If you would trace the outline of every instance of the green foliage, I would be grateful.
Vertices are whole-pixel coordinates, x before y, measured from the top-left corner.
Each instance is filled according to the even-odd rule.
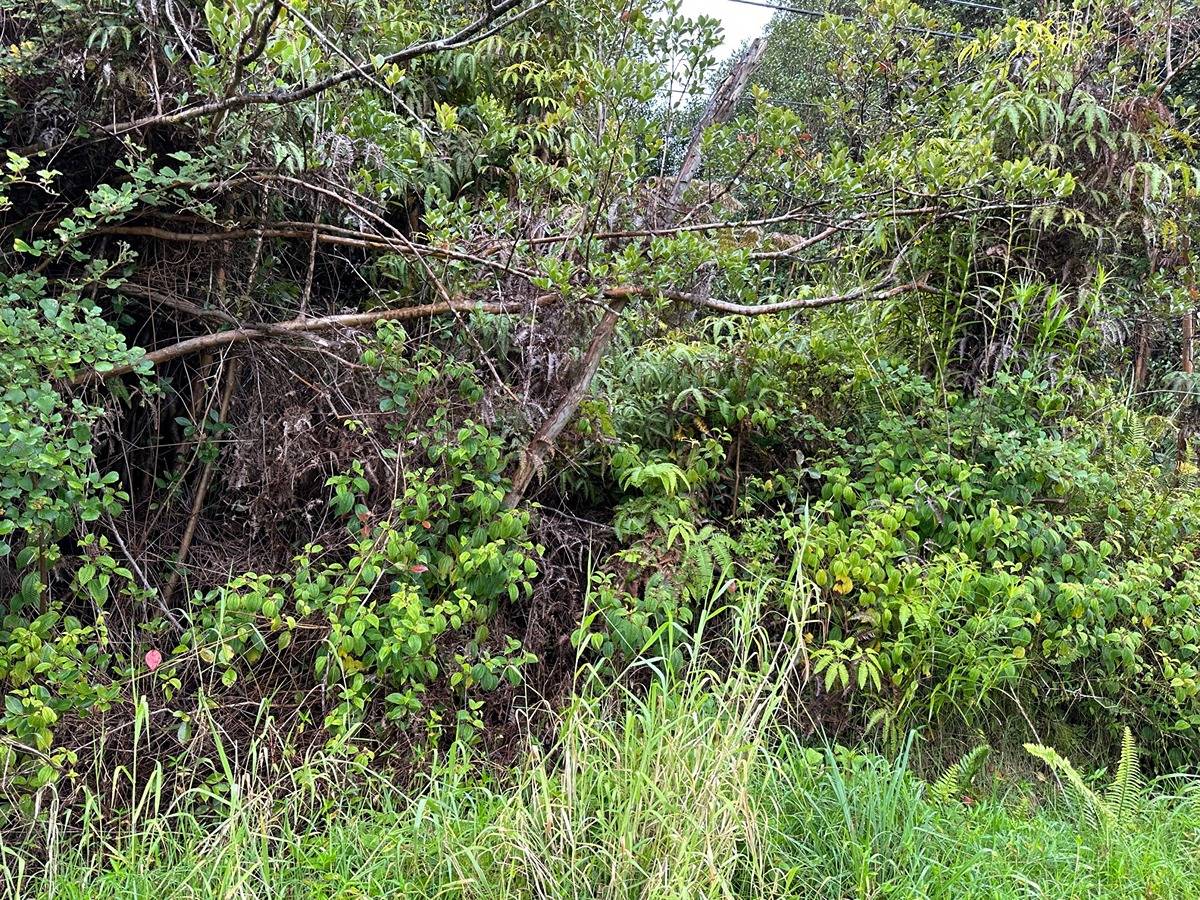
[[[1200,870],[1194,844],[1200,813],[1194,781],[1170,795],[1145,797],[1147,813],[1114,835],[1083,822],[1059,801],[1056,787],[980,790],[971,805],[940,803],[924,789],[905,754],[894,760],[842,747],[803,746],[780,736],[779,683],[749,670],[738,681],[702,678],[659,680],[643,695],[596,682],[566,710],[552,745],[524,752],[504,778],[495,778],[455,750],[412,784],[368,773],[348,777],[346,760],[317,755],[281,772],[261,761],[234,763],[237,784],[284,784],[286,793],[273,801],[261,791],[236,792],[213,818],[192,813],[210,790],[197,784],[185,796],[186,815],[158,813],[153,780],[142,788],[134,815],[113,821],[89,806],[70,841],[58,840],[64,812],[38,827],[47,837],[43,869],[23,847],[4,846],[0,885],[12,896],[121,897],[146,894],[220,896],[245,890],[249,879],[263,895],[513,898],[721,897],[772,900],[801,896],[970,898],[1081,897],[1191,898]]]
[[[1112,781],[1102,795],[1089,786],[1071,762],[1052,748],[1034,744],[1026,744],[1025,748],[1030,754],[1044,762],[1065,778],[1094,826],[1109,829],[1116,828],[1127,829],[1134,825],[1144,806],[1144,785],[1140,770],[1138,746],[1130,729],[1125,727],[1122,738],[1120,756]]]
[[[182,642],[228,688],[241,676],[290,658],[290,649],[315,630],[321,641],[315,653],[299,660],[313,667],[307,674],[336,692],[338,701],[323,723],[337,736],[370,717],[372,700],[381,701],[384,718],[407,723],[425,707],[423,696],[431,684],[446,681],[458,701],[458,736],[478,730],[476,693],[521,681],[521,668],[537,660],[510,637],[492,640],[488,626],[502,603],[514,604],[530,596],[541,549],[528,538],[529,512],[504,508],[503,456],[499,441],[484,427],[468,420],[455,430],[450,427],[450,405],[479,399],[472,369],[428,347],[406,358],[402,330],[386,323],[363,351],[363,362],[377,368],[381,411],[398,414],[414,406],[422,419],[411,431],[389,424],[393,439],[423,448],[427,466],[402,470],[396,450],[383,450],[382,458],[393,461],[395,483],[371,485],[361,460],[328,479],[330,509],[345,522],[351,541],[343,554],[312,544],[295,557],[292,571],[274,574],[244,573],[198,600],[194,624]],[[381,510],[369,495],[391,496]],[[458,385],[452,393],[441,390],[446,381]],[[169,683],[172,667],[165,667],[162,678]]]
[[[978,399],[937,407],[918,402],[910,414],[884,414],[876,431],[848,455],[831,455],[812,466],[820,492],[803,517],[805,567],[828,600],[824,618],[833,641],[868,640],[877,649],[883,674],[900,692],[894,709],[899,712],[924,682],[920,709],[935,718],[947,704],[961,713],[987,703],[998,691],[1014,688],[1037,668],[1042,686],[1058,684],[1068,697],[1083,680],[1131,721],[1153,722],[1151,735],[1182,734],[1195,724],[1195,696],[1189,686],[1196,631],[1195,573],[1188,561],[1200,522],[1191,492],[1174,490],[1151,468],[1138,473],[1126,461],[1144,450],[1123,447],[1106,457],[1084,430],[1059,417],[1053,431],[1039,422],[1065,395],[1044,385],[1018,383],[991,389]],[[1162,683],[1160,665],[1173,675],[1170,684]]]
[[[114,648],[107,627],[104,609],[112,600],[135,604],[146,599],[147,592],[136,584],[132,572],[113,558],[106,538],[87,535],[80,543],[88,561],[77,569],[72,579],[70,596],[86,597],[91,605],[89,621],[67,611],[68,605],[59,597],[48,603],[50,609],[35,616],[15,609],[0,619],[0,684],[5,690],[4,707],[0,717],[0,758],[9,784],[19,792],[32,792],[65,776],[79,778],[73,767],[78,753],[72,744],[56,741],[65,720],[106,712],[123,697],[121,678],[130,674],[119,648]]]
[[[813,679],[827,692],[843,696],[894,738],[915,723],[949,716],[980,724],[999,716],[1014,696],[1053,718],[1079,709],[1079,696],[1093,697],[1088,715],[1139,729],[1161,764],[1184,765],[1200,721],[1195,689],[1197,640],[1195,545],[1200,538],[1200,509],[1191,490],[1156,463],[1167,450],[1153,421],[1084,379],[999,375],[973,398],[941,389],[902,366],[890,370],[878,360],[869,371],[825,369],[834,389],[809,376],[807,387],[778,392],[763,410],[787,426],[743,431],[740,450],[727,432],[703,457],[677,433],[664,439],[664,429],[634,433],[659,445],[636,456],[624,448],[611,457],[625,495],[614,522],[640,542],[614,555],[593,592],[599,614],[587,625],[606,629],[612,641],[592,633],[592,645],[603,652],[666,654],[661,637],[683,634],[708,596],[681,575],[703,567],[706,590],[731,577],[765,586],[780,609],[802,614]],[[738,514],[728,526],[679,529],[678,517],[724,516],[735,489]],[[742,474],[689,461],[723,458],[769,460]],[[635,381],[622,399],[627,410],[642,396]],[[801,463],[779,465],[781,441]],[[822,405],[836,392],[851,412]],[[697,435],[712,431],[699,415],[692,417]]]
[[[877,0],[852,17],[777,18],[759,80],[733,117],[700,134],[704,176],[683,185],[674,172],[713,64],[715,21],[685,19],[674,1],[385,5],[362,2],[151,4],[0,0],[0,101],[7,149],[0,178],[0,365],[1,685],[20,787],[40,787],[72,762],[61,723],[107,709],[149,645],[170,651],[151,682],[182,721],[211,697],[286,697],[340,740],[387,724],[474,736],[482,726],[482,694],[519,681],[534,655],[509,632],[530,602],[540,567],[529,508],[505,504],[513,458],[534,434],[549,475],[538,496],[548,510],[611,528],[574,641],[609,665],[646,660],[675,673],[695,662],[708,608],[769,623],[774,640],[802,658],[805,689],[834,720],[880,729],[894,746],[915,726],[960,719],[983,727],[1020,709],[1041,718],[1134,728],[1154,766],[1183,766],[1200,746],[1200,510],[1189,453],[1194,375],[1172,377],[1177,315],[1195,305],[1196,109],[1174,68],[1192,16],[1168,2],[1100,2],[987,18],[972,35],[943,8]],[[245,490],[267,462],[278,393],[324,446],[296,442],[309,494],[271,547]],[[620,318],[593,388],[563,437],[542,438],[555,410],[589,386],[577,380],[602,306],[620,298]],[[912,850],[919,807],[902,766],[878,775],[877,812]],[[859,844],[835,890],[870,894],[883,882]],[[822,770],[842,812],[854,813],[850,766]],[[228,388],[219,416],[207,402],[217,346]],[[132,553],[122,541],[121,509],[149,525]],[[348,329],[388,318],[355,360]],[[186,611],[171,606],[179,579],[199,588]],[[248,557],[219,545],[238,528],[250,535]],[[151,341],[158,370],[132,342]],[[185,560],[194,537],[208,561]]]
[[[103,620],[94,626],[84,626],[79,620],[52,610],[28,622],[10,616],[0,628],[0,680],[6,687],[3,712],[0,716],[0,762],[8,784],[16,791],[30,793],[59,779],[76,761],[76,751],[70,746],[55,746],[54,737],[63,717],[103,712],[121,697],[120,685],[107,676],[113,663]]]
[[[990,745],[980,744],[970,750],[948,768],[931,784],[928,795],[934,802],[943,803],[960,800],[970,793],[973,781],[986,762],[991,752]]]
[[[99,309],[78,290],[52,297],[46,278],[13,274],[0,276],[0,350],[5,358],[6,386],[0,397],[0,557],[25,549],[31,551],[16,563],[23,568],[82,523],[95,522],[104,512],[112,512],[123,495],[114,485],[118,476],[96,472],[92,463],[93,430],[99,422],[103,410],[66,395],[59,384],[79,371],[99,364],[112,366],[130,358],[121,335],[101,318]]]
[[[1144,785],[1141,773],[1140,756],[1136,741],[1131,730],[1125,727],[1122,737],[1120,757],[1111,783],[1106,792],[1105,802],[1118,823],[1129,823],[1138,812],[1141,804]]]

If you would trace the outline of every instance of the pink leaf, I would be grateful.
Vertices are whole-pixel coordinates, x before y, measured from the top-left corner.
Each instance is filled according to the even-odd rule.
[[[411,566],[410,571],[415,574],[420,574],[424,573],[428,571],[428,567],[422,564],[418,564]]]
[[[146,665],[151,672],[155,671],[161,663],[163,658],[162,653],[156,649],[152,649],[145,654],[145,661]]]

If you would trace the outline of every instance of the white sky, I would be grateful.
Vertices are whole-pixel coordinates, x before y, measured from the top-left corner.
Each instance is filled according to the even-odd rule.
[[[744,40],[758,36],[773,14],[770,9],[732,2],[732,0],[682,0],[682,13],[691,16],[706,15],[722,20],[725,36],[725,41],[719,52],[722,56],[734,51]]]

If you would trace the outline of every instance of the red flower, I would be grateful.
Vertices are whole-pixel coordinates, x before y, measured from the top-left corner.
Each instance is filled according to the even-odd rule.
[[[156,649],[152,649],[145,654],[144,660],[148,669],[152,672],[158,668],[162,661],[163,657],[161,652]]]

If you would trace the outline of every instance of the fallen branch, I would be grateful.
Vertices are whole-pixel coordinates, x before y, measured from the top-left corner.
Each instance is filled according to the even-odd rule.
[[[183,536],[176,555],[175,567],[161,595],[162,605],[169,609],[173,595],[182,577],[186,563],[215,469],[215,460],[210,459],[203,467]],[[216,420],[218,425],[226,421],[233,394],[237,384],[236,378],[240,360],[235,358],[230,362]]]
[[[202,307],[199,303],[180,297],[156,290],[150,286],[126,282],[117,289],[118,293],[142,299],[153,305],[161,305],[198,318],[207,318],[237,327],[240,326],[236,318],[223,310]]]
[[[810,298],[800,298],[766,304],[740,304],[689,293],[670,291],[644,291],[645,294],[659,294],[665,298],[706,308],[730,315],[756,316],[803,309],[812,309],[856,301],[875,301],[887,299],[912,291],[928,290],[927,276],[923,275],[916,280],[887,288],[886,281],[873,287],[863,287],[843,293]]]
[[[525,312],[530,305],[539,306],[548,304],[559,298],[559,294],[544,294],[530,301],[486,302],[467,300],[454,300],[403,308],[337,315],[318,318],[298,318],[276,323],[258,323],[195,337],[147,353],[137,362],[119,366],[104,372],[93,370],[81,373],[73,379],[76,384],[128,374],[147,362],[156,365],[194,353],[236,343],[283,335],[300,335],[343,328],[357,328],[383,321],[404,321],[449,313],[478,311],[493,314],[507,314]]]
[[[557,439],[571,419],[588,390],[603,357],[604,352],[614,333],[624,307],[633,292],[627,292],[623,295],[616,294],[596,329],[582,360],[579,374],[549,417],[545,420],[522,450],[511,486],[504,499],[505,507],[511,509],[520,503],[535,474],[544,468],[545,458],[552,450]],[[606,296],[613,296],[613,292],[606,292]]]
[[[280,222],[272,225],[261,224],[254,227],[239,227],[216,231],[182,232],[151,225],[122,225],[106,226],[96,229],[97,234],[154,238],[158,240],[179,243],[212,243],[232,240],[273,238],[318,241],[323,244],[354,247],[366,250],[380,250],[408,254],[413,256],[424,255],[470,263],[502,273],[517,275],[529,280],[537,276],[534,272],[468,253],[350,229],[324,223]]]
[[[826,229],[811,237],[799,239],[800,243],[787,248],[788,252],[822,241],[837,232],[847,230],[872,221],[931,215],[960,217],[998,211],[1030,211],[1054,204],[1047,202],[1025,203],[985,203],[960,209],[948,209],[944,206],[928,204],[859,213],[837,221],[814,213],[810,205],[772,216],[753,219],[711,221],[671,225],[649,228],[593,232],[588,237],[593,241],[638,239],[701,232],[752,230],[769,226],[808,221]],[[508,250],[512,244],[535,246],[558,244],[581,239],[585,236],[577,232],[515,239],[494,245],[495,250]],[[763,236],[775,239],[792,239],[798,236],[774,233]],[[879,195],[873,194],[857,197],[855,201],[861,204]]]

